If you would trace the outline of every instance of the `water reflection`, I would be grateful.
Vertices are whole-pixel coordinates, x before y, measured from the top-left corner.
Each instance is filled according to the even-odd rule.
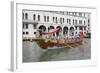
[[[83,43],[82,44],[78,44],[77,46],[70,48],[56,48],[44,50],[37,45],[36,42],[23,42],[23,62],[34,62],[49,61],[55,61],[70,60],[75,60],[90,59],[91,57],[91,42],[90,44],[91,40],[89,39],[84,39]]]

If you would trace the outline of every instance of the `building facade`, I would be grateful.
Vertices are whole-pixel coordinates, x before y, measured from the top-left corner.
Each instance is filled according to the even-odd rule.
[[[78,12],[62,11],[50,11],[34,10],[28,10],[24,9],[22,12],[22,24],[23,28],[22,33],[23,35],[23,39],[26,39],[35,38],[41,35],[41,34],[39,33],[41,29],[41,32],[47,32],[51,29],[55,29],[59,28],[60,29],[59,31],[52,34],[52,37],[57,37],[61,36],[64,37],[62,36],[74,37],[79,34],[80,30],[81,31],[84,33],[84,37],[87,36],[86,34],[91,32],[90,25],[90,17],[91,13],[85,12]]]

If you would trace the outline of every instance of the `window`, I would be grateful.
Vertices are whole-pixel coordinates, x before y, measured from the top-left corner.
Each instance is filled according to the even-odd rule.
[[[74,24],[74,18],[73,20],[73,26]]]
[[[28,19],[28,15],[29,14],[25,13],[25,19]]]
[[[79,29],[82,30],[82,27],[80,25]]]
[[[38,21],[40,21],[40,15],[38,15]]]
[[[71,24],[71,19],[69,19],[69,24]]]
[[[37,24],[32,25],[34,26],[34,30],[35,28],[36,30]]]
[[[60,18],[60,22],[62,25],[62,18]]]
[[[28,29],[28,24],[24,24],[23,22],[23,29]]]
[[[22,13],[22,19],[24,19],[24,13]]]
[[[23,22],[23,27],[24,29],[25,25]]]
[[[25,33],[26,32],[23,32],[23,36]]]
[[[75,27],[76,29],[77,31],[77,27]]]
[[[67,24],[68,22],[68,17],[67,19]]]
[[[77,20],[75,20],[75,24],[77,24]]]
[[[44,16],[44,20],[46,23],[46,16]]]
[[[63,24],[64,22],[64,17],[63,19]]]
[[[36,34],[36,32],[33,33]]]
[[[82,20],[79,20],[79,24],[82,24]]]
[[[26,32],[26,35],[28,35],[28,32]]]
[[[85,20],[84,19],[84,24],[86,24]]]
[[[82,21],[81,19],[81,23],[82,25]]]
[[[86,30],[86,27],[84,27],[84,30]]]
[[[28,24],[26,24],[26,29],[28,29]]]
[[[53,23],[54,21],[54,16],[53,18]]]
[[[47,20],[49,23],[49,16],[47,16]]]
[[[57,22],[57,16],[56,18],[56,24]]]
[[[88,18],[88,23],[89,25],[90,21]]]
[[[36,15],[34,13],[33,18],[33,20],[36,20]]]

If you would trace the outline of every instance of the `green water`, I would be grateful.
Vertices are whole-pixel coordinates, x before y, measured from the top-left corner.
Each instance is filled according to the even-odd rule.
[[[36,62],[51,61],[57,61],[72,60],[81,60],[90,59],[91,57],[91,40],[89,39],[84,39],[84,42],[81,44],[80,44],[77,46],[70,48],[56,48],[44,50],[37,45],[36,43],[30,42],[23,42],[23,62]]]

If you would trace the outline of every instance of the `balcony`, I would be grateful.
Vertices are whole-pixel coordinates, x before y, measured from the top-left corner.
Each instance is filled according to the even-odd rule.
[[[35,20],[22,20],[23,23],[32,24],[38,24],[38,21],[37,20],[33,21]]]
[[[74,26],[80,27],[81,26],[85,27],[87,25],[79,24]]]

